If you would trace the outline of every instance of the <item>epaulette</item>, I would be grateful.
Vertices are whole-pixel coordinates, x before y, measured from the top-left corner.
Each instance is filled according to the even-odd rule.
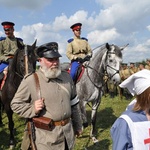
[[[24,76],[24,80],[25,79],[34,73],[32,72]]]
[[[72,38],[68,40],[68,43],[70,43],[75,39]]]
[[[16,39],[22,42],[23,40],[23,39],[16,37]]]
[[[5,37],[0,37],[0,41],[5,40],[7,38]]]
[[[87,41],[88,41],[88,39],[84,37],[80,38]]]

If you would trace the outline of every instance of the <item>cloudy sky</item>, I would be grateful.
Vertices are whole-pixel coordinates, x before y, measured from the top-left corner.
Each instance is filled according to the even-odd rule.
[[[74,36],[69,27],[76,22],[80,22],[83,24],[82,29],[82,37],[88,38],[90,44],[92,49],[103,44],[107,42],[110,44],[115,44],[119,46],[123,46],[129,43],[129,45],[123,52],[123,61],[128,63],[129,62],[135,62],[144,60],[150,57],[150,0],[0,0],[0,22],[7,21],[11,21],[15,23],[15,36],[20,37],[24,40],[24,43],[31,45],[37,38],[37,46],[38,46],[47,42],[56,41],[59,45],[60,52],[63,56],[61,59],[62,62],[69,61],[66,57],[65,52],[66,52],[67,40]],[[5,36],[2,27],[0,29],[0,36]]]

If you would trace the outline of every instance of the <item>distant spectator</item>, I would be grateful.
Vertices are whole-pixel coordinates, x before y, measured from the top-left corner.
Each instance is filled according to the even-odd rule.
[[[150,70],[150,59],[147,59],[146,62],[145,69],[146,69]]]
[[[138,71],[145,69],[145,64],[141,62],[140,62],[138,66]]]

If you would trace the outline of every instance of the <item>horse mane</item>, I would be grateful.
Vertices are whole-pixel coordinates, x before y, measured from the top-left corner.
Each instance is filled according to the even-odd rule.
[[[99,48],[94,54],[93,58],[91,58],[97,61],[91,61],[91,65],[93,65],[94,69],[98,70],[98,69],[102,67],[102,62],[101,65],[98,63],[103,61],[103,58],[104,60],[106,55],[104,55],[107,51],[106,46],[103,46]]]
[[[115,47],[115,51],[116,55],[120,58],[122,58],[122,53],[120,49],[117,45],[112,45]]]
[[[13,59],[11,63],[8,67],[8,70],[7,77],[12,79],[9,81],[12,85],[13,84],[15,80],[14,80],[16,75],[14,74],[18,73],[19,74],[17,71],[17,65],[20,65],[16,63],[18,62],[17,59],[21,56],[19,54],[23,52],[23,49],[17,49],[15,53],[14,52],[14,56]],[[24,78],[20,76],[18,76],[21,78]],[[6,79],[7,81],[7,78]]]

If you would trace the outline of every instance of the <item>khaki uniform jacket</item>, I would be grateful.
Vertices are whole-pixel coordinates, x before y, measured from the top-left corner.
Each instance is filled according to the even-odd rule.
[[[7,62],[8,56],[14,56],[14,54],[18,48],[17,43],[17,39],[22,45],[23,43],[22,39],[18,38],[14,38],[16,37],[10,39],[10,38],[7,37],[5,38],[4,39],[0,41],[0,60],[5,62],[6,60]]]
[[[87,40],[80,38],[74,37],[74,39],[72,39],[72,41],[68,43],[67,47],[67,51],[66,54],[69,60],[75,60],[77,58],[82,58],[82,59],[86,56],[88,56],[86,55],[92,56],[92,51],[90,46],[87,41]]]
[[[145,65],[145,69],[146,69],[150,70],[150,65],[146,64],[148,65]]]
[[[121,69],[120,72],[121,80],[123,81],[128,78],[131,74],[129,68],[125,68],[127,69]]]
[[[137,72],[138,70],[138,68],[136,67],[132,67],[134,68],[129,68],[129,70],[131,75]]]
[[[75,140],[72,122],[72,121],[77,123],[75,131],[77,128],[81,130],[82,125],[80,124],[82,123],[80,119],[79,114],[77,107],[76,107],[78,103],[77,99],[75,99],[76,95],[76,92],[75,87],[72,80],[70,76],[67,72],[62,71],[62,73],[58,78],[54,79],[47,79],[44,75],[40,69],[36,72],[39,78],[39,80],[41,92],[42,97],[46,100],[44,101],[45,105],[45,108],[41,111],[40,116],[43,116],[51,118],[55,121],[60,121],[71,117],[72,114],[72,119],[69,123],[64,126],[56,126],[52,131],[48,131],[37,128],[36,129],[36,145],[38,149],[39,150],[64,150],[65,144],[64,142],[66,138],[66,140],[69,148],[69,150],[73,149],[74,145],[74,140]],[[37,101],[37,94],[35,86],[34,75],[29,75],[31,76],[26,77],[21,83],[11,103],[11,107],[13,111],[20,115],[22,117],[27,118],[31,118],[35,116],[34,106],[33,104],[36,99]]]

